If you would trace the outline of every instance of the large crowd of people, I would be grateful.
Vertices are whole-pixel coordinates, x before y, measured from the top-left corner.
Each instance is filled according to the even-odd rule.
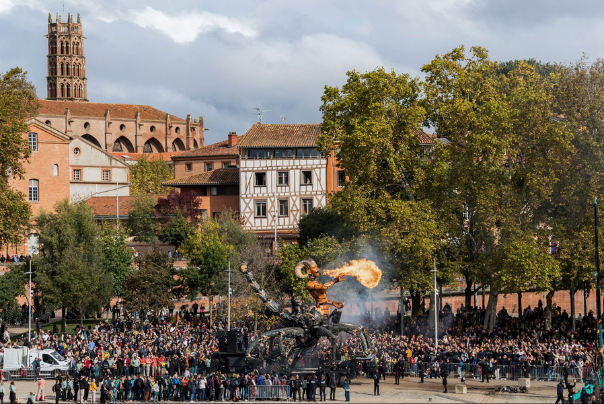
[[[325,398],[326,390],[334,400],[337,380],[321,374],[305,377],[273,372],[262,374],[256,369],[238,373],[226,373],[212,355],[223,349],[220,336],[225,335],[225,320],[219,317],[210,325],[207,314],[194,311],[185,309],[141,323],[114,309],[112,319],[102,320],[93,326],[77,327],[75,335],[63,334],[37,329],[30,343],[25,335],[13,343],[0,334],[0,343],[36,346],[41,349],[54,349],[70,361],[68,374],[56,381],[57,396],[63,400],[112,402],[123,401],[181,401],[244,400],[266,394],[276,397],[287,395],[294,399],[314,399],[318,389],[320,401]],[[398,380],[407,376],[417,377],[420,382],[426,377],[472,377],[488,383],[490,378],[509,379],[521,377],[545,380],[585,380],[591,376],[596,321],[592,313],[577,319],[573,330],[569,315],[554,307],[551,330],[546,332],[542,304],[535,308],[528,307],[520,318],[510,316],[504,308],[498,313],[496,326],[491,334],[482,329],[483,309],[461,307],[456,313],[446,304],[440,315],[438,348],[427,315],[404,318],[404,335],[400,335],[400,316],[391,316],[367,326],[373,349],[371,355],[359,363],[359,373],[378,379],[390,373]],[[240,331],[239,346],[244,351],[253,339],[251,318],[243,318],[232,325]],[[342,341],[341,359],[348,359],[358,353],[355,337]],[[312,352],[317,364],[329,356],[329,345],[324,343]]]

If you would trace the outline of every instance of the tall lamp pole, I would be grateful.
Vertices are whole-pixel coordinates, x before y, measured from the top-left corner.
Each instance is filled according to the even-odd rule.
[[[30,349],[31,347],[31,324],[32,312],[31,314],[32,308],[32,275],[31,262],[32,260],[30,256],[29,263],[29,272],[26,273],[29,275],[29,281],[28,292],[29,296],[28,300],[29,304],[28,313],[28,342]]]
[[[434,318],[435,340],[435,354],[438,349],[438,313],[437,292],[438,294],[437,287],[437,283],[436,276],[437,272],[436,265],[436,258],[434,258],[434,269],[430,272],[433,272],[434,276],[434,305],[433,303],[434,309]]]
[[[228,270],[226,271],[228,274],[228,291],[227,306],[228,304],[227,311],[227,331],[231,331],[231,292],[232,294],[231,287],[231,278],[230,259],[228,262]]]
[[[596,280],[596,310],[598,330],[597,332],[598,346],[597,357],[595,358],[597,371],[596,374],[596,378],[595,383],[596,387],[595,392],[597,401],[600,402],[600,389],[599,382],[600,372],[602,365],[602,358],[603,338],[602,333],[601,290],[600,258],[599,255],[599,237],[598,220],[597,197],[593,201],[594,211],[594,235]]]

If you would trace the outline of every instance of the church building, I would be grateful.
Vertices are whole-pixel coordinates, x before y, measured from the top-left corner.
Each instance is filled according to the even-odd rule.
[[[78,136],[109,152],[126,153],[159,153],[192,150],[204,146],[204,135],[203,116],[193,120],[190,115],[183,119],[146,105],[99,103],[88,102],[86,70],[86,60],[84,54],[84,39],[81,19],[79,14],[74,22],[73,16],[69,13],[65,23],[58,14],[54,22],[49,13],[48,30],[47,81],[47,98],[39,101],[41,105],[37,119],[69,136]]]

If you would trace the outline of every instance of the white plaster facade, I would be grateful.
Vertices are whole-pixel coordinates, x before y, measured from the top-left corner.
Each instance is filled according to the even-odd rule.
[[[303,200],[312,200],[312,208],[326,206],[327,180],[326,176],[327,158],[293,158],[249,159],[242,157],[240,161],[240,212],[245,229],[259,233],[265,232],[270,233],[275,231],[275,223],[278,234],[286,233],[297,234],[299,221],[304,213],[304,207]],[[256,173],[265,173],[265,186],[257,185]],[[287,185],[279,184],[279,173],[287,173],[288,180]],[[266,215],[259,214],[257,203],[266,203]],[[310,184],[304,182],[303,173],[311,175]],[[281,204],[287,203],[287,212],[284,212]]]
[[[75,136],[70,143],[69,151],[70,173],[70,201],[75,202],[81,201],[93,196],[130,196],[130,170],[129,165],[86,140]]]

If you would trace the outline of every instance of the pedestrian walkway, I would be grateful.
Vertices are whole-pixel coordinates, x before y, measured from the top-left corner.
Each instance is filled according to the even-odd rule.
[[[27,334],[28,330],[28,323],[26,322],[23,327],[19,325],[11,326],[7,326],[7,329],[11,336],[11,339],[15,337],[16,335]],[[55,314],[54,318],[49,318],[48,322],[43,324],[43,326],[50,324],[59,322],[60,323],[62,319],[62,315],[61,310],[57,310]],[[31,328],[32,326],[32,333],[35,329],[35,323],[33,319],[32,320]]]
[[[468,389],[468,394],[454,394],[455,384],[454,379],[449,379],[449,393],[444,394],[440,379],[426,380],[422,385],[417,378],[406,378],[398,385],[394,385],[394,379],[390,377],[380,383],[380,396],[373,395],[373,380],[361,377],[354,380],[351,386],[351,402],[362,403],[519,403],[540,403],[554,403],[556,398],[556,388],[555,384],[544,382],[534,382],[528,393],[504,393],[494,392],[495,387],[501,385],[518,386],[515,382],[482,383],[478,381],[471,380],[466,382]],[[25,403],[29,392],[36,392],[36,383],[32,381],[16,381],[17,392],[21,403]],[[54,402],[54,394],[51,390],[52,382],[48,382],[46,390],[46,402]],[[344,393],[342,388],[337,389],[337,401],[344,402]],[[576,390],[584,386],[577,384]],[[265,403],[270,401],[261,401]]]

